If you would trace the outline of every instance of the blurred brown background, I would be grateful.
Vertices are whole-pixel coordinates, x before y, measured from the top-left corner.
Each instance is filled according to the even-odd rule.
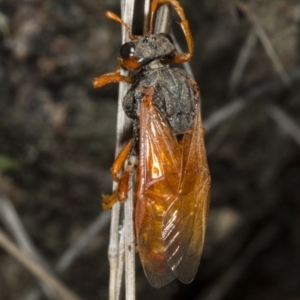
[[[137,299],[260,300],[300,300],[300,78],[300,0],[246,0],[241,2],[226,0],[181,0],[195,41],[195,53],[190,65],[200,86],[208,156],[213,183],[211,205],[206,243],[198,274],[192,284],[185,286],[176,281],[159,290],[152,288],[146,281],[138,261],[137,272]],[[53,270],[64,252],[86,233],[101,212],[100,194],[111,192],[110,166],[114,157],[115,134],[118,86],[114,83],[96,91],[91,84],[94,77],[115,69],[120,41],[120,25],[104,17],[106,9],[120,14],[119,1],[74,0],[1,0],[0,5],[0,193],[1,202],[0,227],[13,238],[10,221],[5,219],[3,202],[12,204],[33,244]],[[108,281],[107,251],[109,227],[107,222],[73,261],[71,266],[58,275],[65,284],[84,300],[107,299]],[[39,283],[35,278],[0,247],[0,300],[34,299],[29,297]],[[134,34],[141,34],[142,15],[137,7]],[[173,25],[175,32],[184,50],[185,44],[177,24]],[[48,299],[45,295],[37,299]]]

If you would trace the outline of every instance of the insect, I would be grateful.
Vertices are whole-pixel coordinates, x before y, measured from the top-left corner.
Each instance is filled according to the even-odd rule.
[[[103,197],[103,208],[110,209],[116,201],[126,202],[129,186],[129,179],[136,171],[135,192],[135,228],[138,250],[145,274],[151,284],[157,288],[162,287],[177,277],[182,283],[189,283],[194,279],[199,264],[203,246],[210,195],[210,177],[205,150],[199,100],[199,89],[195,81],[182,69],[170,68],[169,64],[189,61],[193,53],[193,43],[188,22],[178,0],[153,0],[151,4],[150,21],[148,33],[143,36],[133,36],[127,24],[110,11],[106,13],[107,17],[120,23],[126,28],[130,41],[121,46],[119,60],[121,64],[117,71],[96,77],[93,86],[98,87],[114,82],[129,82],[131,86],[123,100],[124,111],[133,122],[133,137],[120,152],[113,164],[111,170],[113,180],[119,183],[112,195]],[[158,4],[168,3],[173,5],[181,20],[180,24],[186,39],[188,47],[188,53],[177,53],[170,37],[162,33],[153,35],[153,20]],[[121,66],[136,73],[132,77],[119,74]],[[122,171],[127,160],[127,167]]]

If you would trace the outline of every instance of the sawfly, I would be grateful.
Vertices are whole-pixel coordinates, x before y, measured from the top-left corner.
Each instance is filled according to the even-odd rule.
[[[207,161],[204,140],[204,130],[202,126],[199,97],[200,93],[197,83],[182,69],[170,68],[168,64],[188,62],[193,54],[193,40],[184,12],[177,0],[152,0],[148,33],[142,36],[134,36],[125,22],[111,12],[106,13],[107,17],[125,26],[130,41],[120,47],[120,66],[116,71],[95,78],[93,86],[98,87],[114,82],[126,82],[132,84],[123,100],[123,107],[126,114],[133,122],[133,136],[119,153],[111,168],[112,178],[119,185],[112,195],[103,197],[103,207],[108,210],[118,201],[124,202],[127,198],[130,177],[136,172],[134,187],[135,195],[134,221],[138,252],[147,278],[154,287],[159,288],[176,278],[185,283],[190,283],[194,278],[198,268],[203,247],[210,196],[211,181]],[[178,53],[173,44],[171,37],[164,33],[153,34],[153,22],[155,13],[159,4],[172,4],[180,18],[180,25],[186,38],[188,49],[188,53]],[[135,72],[132,76],[120,75],[120,67]],[[126,160],[128,164],[122,172]]]

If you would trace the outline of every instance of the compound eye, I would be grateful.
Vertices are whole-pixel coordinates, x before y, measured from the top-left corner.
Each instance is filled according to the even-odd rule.
[[[135,44],[132,42],[128,42],[124,44],[123,44],[120,49],[120,55],[122,59],[127,59],[133,56],[135,52]]]

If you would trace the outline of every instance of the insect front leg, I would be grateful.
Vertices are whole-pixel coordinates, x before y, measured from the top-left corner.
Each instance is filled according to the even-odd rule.
[[[170,63],[182,63],[186,62],[190,60],[193,54],[194,50],[193,41],[189,26],[189,24],[185,16],[183,9],[180,4],[177,0],[153,0],[151,5],[150,24],[149,29],[149,33],[152,34],[153,32],[153,25],[154,15],[159,4],[171,4],[173,5],[181,20],[180,25],[182,29],[186,39],[188,47],[188,53],[184,53],[176,54],[170,61]]]
[[[95,78],[93,81],[93,84],[94,88],[99,88],[107,84],[111,83],[122,82],[133,83],[134,79],[133,78],[129,76],[125,76],[120,74],[121,66],[121,60],[122,59],[118,58],[118,64],[116,70],[113,72],[105,74]]]

